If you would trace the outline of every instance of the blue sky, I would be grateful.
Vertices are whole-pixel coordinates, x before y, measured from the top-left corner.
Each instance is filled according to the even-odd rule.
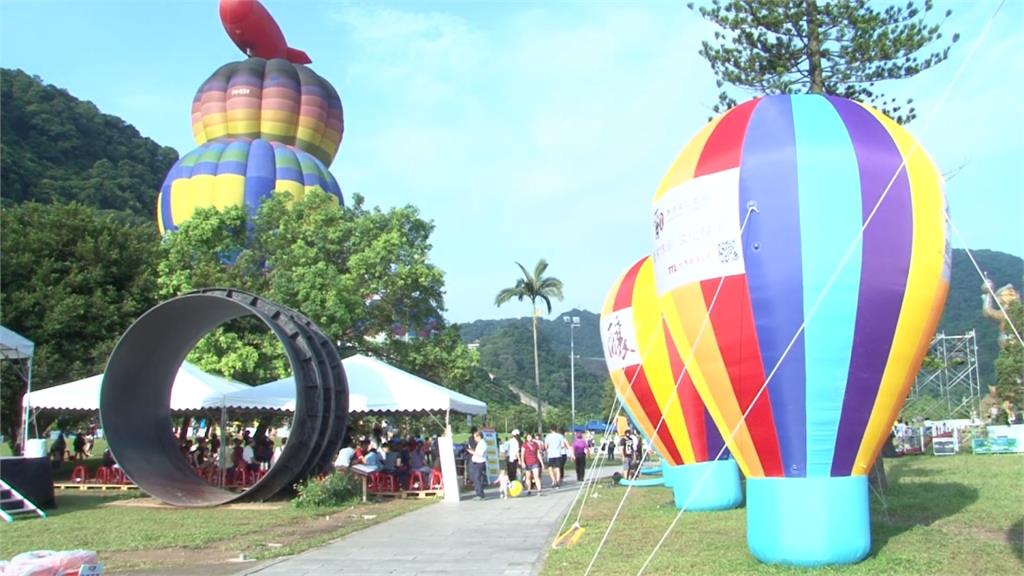
[[[654,189],[678,152],[707,119],[717,94],[712,73],[696,51],[714,29],[679,2],[298,2],[262,0],[280,24],[291,45],[310,54],[313,69],[335,84],[345,105],[346,132],[332,170],[347,196],[357,192],[382,208],[413,203],[436,225],[432,261],[446,272],[448,319],[458,321],[529,314],[528,305],[493,306],[494,294],[517,279],[516,260],[530,267],[542,256],[550,262],[549,273],[565,281],[565,302],[556,303],[555,314],[577,306],[597,311],[616,276],[650,250],[649,208]],[[218,66],[242,57],[222,29],[215,1],[0,1],[0,65],[33,73],[137,127],[142,134],[183,153],[191,149],[190,105],[196,89]],[[936,2],[936,13],[955,10],[944,30],[962,34],[946,63],[887,89],[892,96],[915,96],[919,118],[909,126],[945,173],[955,173],[946,185],[953,223],[964,239],[953,244],[1024,255],[1021,97],[1024,87],[1024,2],[1009,0],[940,108],[939,103],[998,1]]]

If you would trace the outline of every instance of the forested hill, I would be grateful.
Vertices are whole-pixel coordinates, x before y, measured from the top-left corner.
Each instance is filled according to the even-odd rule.
[[[983,316],[981,304],[981,278],[963,249],[954,249],[950,291],[939,329],[949,335],[962,335],[972,329],[976,330],[980,373],[983,384],[994,383],[994,360],[999,350],[997,339],[998,327],[995,322]],[[530,392],[533,387],[532,342],[529,317],[499,320],[480,320],[460,325],[461,336],[466,343],[479,342],[482,366],[503,381]],[[570,343],[569,328],[560,316],[539,319],[539,332],[542,380],[558,385],[566,376]],[[581,327],[575,331],[574,342],[579,360],[576,368],[578,383],[581,370],[589,373],[587,379],[606,375],[599,332],[599,318],[597,314],[583,310],[573,310],[563,315],[580,317]],[[1024,260],[1017,256],[989,250],[977,250],[972,252],[982,271],[999,287],[1011,283],[1019,288],[1024,282]]]
[[[177,151],[142,136],[135,128],[118,117],[102,113],[92,102],[79,100],[63,89],[50,85],[20,70],[0,69],[0,185],[4,202],[36,202],[74,201],[103,210],[125,211],[153,222],[157,194],[165,176],[178,157]]]
[[[983,385],[994,384],[994,361],[998,353],[998,324],[982,315],[982,280],[964,249],[954,249],[950,290],[939,329],[947,335],[961,335],[973,329],[976,333],[978,352],[979,369]],[[990,250],[973,250],[972,254],[983,272],[991,279],[997,289],[1007,284],[1012,284],[1020,290],[1024,282],[1024,261],[1021,257]]]

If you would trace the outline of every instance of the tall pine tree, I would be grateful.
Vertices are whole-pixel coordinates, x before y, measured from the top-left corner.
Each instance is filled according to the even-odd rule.
[[[936,51],[926,52],[925,48],[943,39],[939,24],[926,24],[926,16],[933,8],[933,0],[909,0],[905,6],[874,7],[868,0],[842,0],[823,2],[816,0],[712,0],[709,5],[687,5],[722,29],[715,32],[714,42],[703,41],[700,53],[711,65],[721,92],[714,111],[723,112],[737,103],[726,84],[758,94],[798,93],[822,93],[846,97],[874,105],[901,124],[911,121],[916,115],[910,98],[903,105],[884,95],[877,86],[878,82],[911,77],[945,60],[951,45],[958,40],[958,34],[953,35],[950,43]]]

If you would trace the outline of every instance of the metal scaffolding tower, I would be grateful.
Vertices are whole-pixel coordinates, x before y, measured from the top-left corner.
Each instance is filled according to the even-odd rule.
[[[904,407],[904,412],[922,415],[931,419],[968,418],[977,415],[982,394],[977,355],[976,332],[972,330],[962,335],[950,336],[940,333],[933,339],[927,356],[917,377]]]

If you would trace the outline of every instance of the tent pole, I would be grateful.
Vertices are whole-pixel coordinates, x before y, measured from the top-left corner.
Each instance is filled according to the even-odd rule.
[[[220,485],[223,486],[226,481],[226,461],[225,454],[228,441],[226,430],[227,412],[225,399],[222,398],[222,402],[220,420],[220,437],[219,460],[219,467]]]
[[[29,420],[31,412],[31,404],[30,395],[32,391],[32,368],[33,358],[29,357],[28,361],[26,401],[24,407],[23,420],[22,455],[26,456],[27,443],[29,436]],[[38,435],[38,427],[35,434]]]

